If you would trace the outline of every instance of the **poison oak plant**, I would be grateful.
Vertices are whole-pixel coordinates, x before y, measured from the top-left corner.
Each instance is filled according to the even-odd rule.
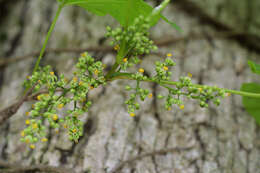
[[[26,112],[27,120],[25,121],[26,127],[21,133],[21,141],[28,143],[33,150],[38,141],[46,142],[46,125],[56,129],[63,128],[67,129],[68,135],[70,140],[77,142],[79,137],[83,135],[83,124],[79,118],[86,112],[87,112],[92,103],[87,98],[87,93],[101,85],[105,86],[109,82],[119,79],[133,80],[137,81],[135,87],[125,86],[125,90],[129,91],[129,96],[125,103],[130,116],[135,116],[136,110],[140,109],[139,100],[143,101],[148,97],[157,97],[165,100],[165,109],[170,110],[176,105],[180,110],[185,108],[183,100],[184,97],[197,100],[200,106],[207,108],[211,100],[217,107],[220,103],[220,99],[231,94],[237,94],[243,96],[243,102],[248,112],[260,123],[260,85],[252,83],[243,85],[241,91],[226,89],[215,86],[210,86],[194,84],[191,81],[192,73],[187,76],[180,77],[179,81],[170,81],[172,73],[169,69],[176,65],[172,58],[172,54],[168,53],[164,61],[160,62],[155,62],[154,69],[155,73],[152,77],[145,76],[144,69],[140,68],[136,73],[131,73],[127,72],[128,68],[133,66],[139,63],[139,55],[148,54],[152,51],[158,50],[153,41],[149,39],[149,30],[161,18],[170,24],[179,31],[181,31],[180,27],[166,19],[161,12],[171,0],[164,0],[158,7],[153,8],[141,0],[57,0],[59,4],[57,12],[46,38],[33,72],[31,76],[28,76],[24,83],[26,90],[33,89],[33,93],[37,93],[40,89],[46,89],[48,93],[37,95],[37,102],[33,104],[31,109]],[[68,79],[62,74],[58,75],[53,72],[51,66],[39,67],[40,61],[43,55],[49,38],[54,28],[63,7],[70,5],[77,5],[97,15],[104,15],[108,14],[114,17],[122,26],[114,29],[107,27],[106,37],[110,38],[116,52],[115,62],[110,71],[105,73],[105,69],[106,65],[99,61],[97,61],[86,52],[81,54],[76,65],[76,71],[73,72],[73,79]],[[168,90],[168,94],[153,96],[149,90],[141,87],[143,82],[153,82],[158,84]],[[260,66],[253,63],[249,62],[251,68],[253,72],[260,74]],[[65,108],[65,111],[59,111]]]

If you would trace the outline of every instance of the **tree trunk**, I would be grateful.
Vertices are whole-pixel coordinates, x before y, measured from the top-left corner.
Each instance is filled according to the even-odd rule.
[[[197,103],[190,100],[185,101],[185,109],[181,110],[177,108],[170,111],[164,111],[163,102],[155,97],[147,100],[141,104],[141,109],[135,118],[130,117],[123,102],[130,96],[124,89],[125,84],[135,85],[135,82],[119,80],[89,92],[89,97],[93,104],[89,112],[84,115],[84,135],[77,144],[70,142],[66,133],[62,129],[58,134],[49,129],[49,139],[47,143],[38,145],[35,150],[31,150],[23,143],[19,141],[21,131],[24,127],[26,118],[25,113],[30,107],[30,102],[24,103],[17,113],[0,126],[0,159],[10,164],[19,163],[8,167],[0,164],[0,172],[4,172],[19,165],[23,167],[37,165],[59,166],[67,169],[71,168],[76,172],[110,173],[115,172],[134,173],[260,173],[260,129],[253,118],[247,114],[242,106],[241,97],[233,95],[222,100],[220,107],[210,105],[208,109],[201,109]],[[203,0],[175,0],[163,13],[182,27],[184,33],[178,33],[162,20],[152,31],[152,39],[162,44],[158,51],[163,55],[172,51],[177,66],[172,69],[174,81],[188,73],[193,73],[192,82],[197,83],[217,86],[238,90],[243,82],[257,81],[257,76],[251,74],[247,64],[248,58],[260,63],[260,21],[259,14],[260,2],[256,0],[228,0],[209,1]],[[57,3],[53,0],[47,0],[43,1],[31,0],[8,1],[0,0],[0,57],[4,57],[5,65],[0,66],[0,110],[15,102],[23,94],[22,82],[31,72],[36,61],[37,53],[41,47],[48,29],[57,9]],[[99,48],[107,45],[104,37],[106,25],[117,26],[116,22],[109,16],[101,17],[95,16],[77,7],[66,7],[63,11],[48,45],[49,51],[42,60],[41,65],[51,64],[57,73],[71,76],[81,48],[95,47]],[[92,50],[91,55],[111,66],[114,53],[110,51]],[[157,55],[144,56],[141,66],[150,75],[154,68],[153,61],[165,58]],[[144,87],[149,88],[153,95],[167,92],[158,85],[142,83]],[[12,59],[26,55],[36,51],[33,58],[26,57],[19,61],[11,63]],[[59,49],[61,51],[54,51],[49,48]],[[37,169],[31,172],[42,171]]]

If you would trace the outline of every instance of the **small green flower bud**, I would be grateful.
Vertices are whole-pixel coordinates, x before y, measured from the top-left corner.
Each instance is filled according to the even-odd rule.
[[[164,96],[160,95],[158,95],[157,98],[160,99],[164,98]]]
[[[125,89],[129,91],[132,89],[131,86],[127,85],[126,87],[125,85]]]

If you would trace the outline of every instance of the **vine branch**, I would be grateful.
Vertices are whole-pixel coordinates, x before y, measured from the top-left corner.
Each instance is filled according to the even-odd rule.
[[[82,48],[46,48],[44,54],[54,53],[58,54],[59,53],[81,53],[86,51],[91,52],[98,52],[109,53],[114,52],[113,47],[109,46],[101,46],[103,47],[97,46],[90,46],[92,47]],[[176,37],[168,36],[164,38],[158,40],[156,39],[155,43],[158,47],[162,47],[166,46],[189,39],[197,40],[198,39],[206,39],[204,38],[206,37],[201,34],[196,34],[193,33],[189,35],[182,37]],[[40,52],[33,52],[26,55],[14,57],[4,57],[0,58],[0,67],[3,66],[7,65],[11,63],[14,63],[34,57],[40,54]],[[210,35],[210,37],[222,38],[226,38],[237,35],[241,34],[243,33],[226,32],[222,32],[215,35]],[[156,54],[158,53],[153,53]]]
[[[122,169],[125,165],[129,164],[142,159],[146,157],[149,157],[157,155],[163,155],[169,153],[175,152],[186,151],[192,148],[190,147],[182,148],[176,147],[175,148],[171,148],[158,150],[151,152],[146,153],[135,156],[127,160],[120,162],[116,167],[112,169],[109,173],[116,173]]]
[[[234,94],[247,97],[256,98],[260,98],[260,93],[254,93],[242,91],[228,89],[224,89],[226,93],[227,92],[233,94]],[[122,79],[133,80],[137,80],[132,77],[133,74],[131,73],[125,73],[117,72],[113,74],[113,76],[109,79],[111,80]],[[148,78],[145,80],[142,81],[149,82],[153,82],[157,83],[161,85],[165,84],[168,85],[177,85],[181,83],[177,81],[169,81],[161,80],[160,82],[153,80],[149,78]],[[192,84],[197,88],[201,88],[202,87],[206,85]]]
[[[71,169],[65,169],[60,167],[56,167],[43,165],[25,166],[21,166],[16,164],[12,164],[5,161],[1,161],[0,159],[0,172],[3,173],[33,173],[40,172],[57,173],[73,173],[75,172]]]
[[[33,87],[29,89],[23,97],[15,103],[10,106],[6,108],[1,111],[0,112],[0,125],[8,119],[18,111],[18,110],[21,106],[28,98],[32,93],[32,90],[33,92],[35,86],[33,86]]]

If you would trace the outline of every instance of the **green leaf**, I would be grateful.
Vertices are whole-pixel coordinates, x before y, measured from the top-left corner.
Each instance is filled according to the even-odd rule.
[[[257,64],[252,61],[248,61],[248,65],[250,66],[251,70],[253,73],[260,74],[260,65]]]
[[[134,21],[134,19],[142,15],[145,17],[150,16],[154,9],[149,5],[142,0],[66,0],[64,5],[76,5],[81,7],[87,10],[88,11],[100,16],[103,16],[108,14],[115,18],[123,27],[131,25]],[[178,27],[175,23],[169,22],[169,20],[165,17],[160,14],[153,17],[151,23],[152,26],[156,24],[160,18],[161,18],[171,25],[179,31],[181,31],[180,27]]]
[[[243,96],[242,101],[243,104],[246,110],[251,116],[255,118],[256,122],[260,125],[260,99],[256,98],[252,98]],[[260,85],[255,83],[244,83],[241,88],[242,91],[250,92],[255,93],[260,93]]]

